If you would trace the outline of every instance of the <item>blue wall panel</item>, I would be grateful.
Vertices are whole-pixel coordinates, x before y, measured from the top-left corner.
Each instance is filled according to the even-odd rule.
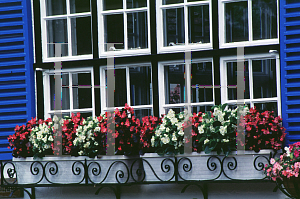
[[[280,48],[281,70],[281,84],[282,106],[282,110],[283,124],[287,129],[286,145],[300,140],[300,0],[280,0]]]
[[[30,0],[1,0],[0,3],[0,160],[11,159],[11,150],[7,148],[8,146],[7,136],[13,134],[15,126],[25,124],[30,118],[35,116],[34,86],[33,65],[33,48],[31,6]]]

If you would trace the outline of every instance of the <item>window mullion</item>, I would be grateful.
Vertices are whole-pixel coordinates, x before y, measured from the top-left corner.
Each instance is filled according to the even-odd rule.
[[[253,89],[253,74],[252,61],[250,58],[248,61],[249,66],[248,64],[249,81],[249,85],[250,99],[250,107],[253,107],[254,104],[253,103],[254,96]]]
[[[186,6],[184,6],[184,22],[185,36],[185,45],[188,45],[189,41],[188,40],[189,33],[188,18],[188,13],[189,15],[188,11],[188,7]]]
[[[72,77],[72,73],[68,73],[69,75],[69,86],[70,100],[70,112],[72,112],[74,108],[73,105],[73,86]]]
[[[124,49],[127,50],[128,50],[128,41],[127,36],[128,38],[127,25],[127,12],[125,12],[123,13],[123,17],[124,23],[123,21],[124,25]]]
[[[252,18],[252,0],[248,0],[248,29],[249,33],[248,31],[249,36],[249,40],[250,42],[253,41],[253,30],[252,32],[253,28],[252,23],[253,23]]]
[[[130,82],[130,76],[129,67],[126,67],[126,79],[127,93],[127,103],[130,107],[131,105],[131,97]]]
[[[72,43],[71,39],[72,41],[71,36],[72,36],[71,31],[71,19],[69,15],[70,15],[70,7],[69,0],[66,0],[67,17],[67,27],[68,43],[68,56],[72,56]]]

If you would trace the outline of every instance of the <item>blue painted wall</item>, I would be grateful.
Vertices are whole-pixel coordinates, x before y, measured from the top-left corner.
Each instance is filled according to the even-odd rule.
[[[33,49],[32,26],[31,5],[30,0],[1,0],[0,3],[0,160],[11,159],[11,150],[7,148],[8,145],[7,136],[13,134],[16,125],[25,124],[31,117],[35,117],[34,79],[33,70]]]

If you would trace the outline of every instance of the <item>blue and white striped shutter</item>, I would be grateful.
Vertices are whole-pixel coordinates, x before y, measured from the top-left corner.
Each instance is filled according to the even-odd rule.
[[[8,145],[7,136],[13,134],[15,126],[24,124],[35,115],[34,84],[33,67],[33,49],[31,7],[30,0],[1,0],[0,3],[0,160],[4,160],[11,159],[11,149],[7,149]]]
[[[281,74],[281,83],[282,105],[282,110],[283,124],[287,129],[286,144],[290,144],[297,141],[300,141],[300,0],[280,0],[280,44]]]

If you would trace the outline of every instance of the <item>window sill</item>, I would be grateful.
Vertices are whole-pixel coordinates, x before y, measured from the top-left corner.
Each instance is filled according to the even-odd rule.
[[[237,47],[244,47],[259,46],[266,45],[279,44],[279,39],[270,39],[266,40],[260,40],[250,41],[252,42],[248,41],[239,42],[225,43],[220,43],[220,49],[230,48]]]
[[[45,58],[44,57],[43,62],[52,62],[67,61],[85,60],[89,59],[93,59],[93,55],[89,54],[91,55],[85,55],[71,56],[59,57]]]
[[[113,56],[114,57],[119,57],[134,56],[147,55],[151,54],[150,49],[139,49],[135,50],[120,50],[105,52],[100,52],[99,57],[101,58],[105,58]]]
[[[207,44],[199,44],[183,45],[179,45],[164,47],[158,47],[158,52],[159,54],[166,53],[174,53],[178,52],[193,51],[198,51],[209,50],[213,49],[212,44],[213,43],[209,43]]]

